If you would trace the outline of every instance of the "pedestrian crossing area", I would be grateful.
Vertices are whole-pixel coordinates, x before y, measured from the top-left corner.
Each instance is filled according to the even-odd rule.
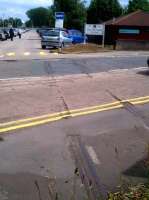
[[[24,52],[18,52],[20,53],[11,51],[10,52],[2,53],[0,53],[0,58],[1,60],[7,58],[16,58],[14,57],[20,58],[25,57],[23,58],[27,57],[25,58],[30,57],[35,57],[33,56],[40,57],[48,57],[52,54],[53,55],[57,55],[60,53],[56,52],[44,52],[46,51],[32,52],[28,51]]]

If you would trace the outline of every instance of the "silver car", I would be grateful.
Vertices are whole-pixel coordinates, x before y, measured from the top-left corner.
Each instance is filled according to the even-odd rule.
[[[3,41],[7,39],[5,34],[4,34],[3,30],[0,30],[0,40]]]
[[[42,49],[46,49],[46,47],[63,48],[61,47],[67,46],[71,44],[72,44],[72,39],[70,38],[69,37],[68,33],[64,30],[51,30],[49,31],[48,31],[45,33],[44,34],[42,37],[41,42]]]

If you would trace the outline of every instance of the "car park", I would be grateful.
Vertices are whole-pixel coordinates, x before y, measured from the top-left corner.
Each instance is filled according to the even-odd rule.
[[[40,28],[42,29],[38,29],[38,31],[37,31],[40,37],[41,37],[46,33],[52,29],[50,28]]]
[[[7,40],[7,39],[6,35],[5,35],[3,30],[0,30],[0,40],[2,41]]]
[[[14,37],[15,37],[19,34],[18,33],[17,29],[13,29],[14,33]]]
[[[42,49],[46,49],[46,47],[63,48],[61,47],[67,46],[71,44],[72,44],[72,40],[69,36],[67,32],[68,31],[66,31],[62,29],[52,29],[50,30],[45,33],[44,32],[44,36],[42,36],[41,43]]]
[[[83,43],[85,39],[85,37],[79,30],[71,29],[72,30],[68,30],[69,37],[72,39],[72,43],[75,44],[79,43]]]
[[[7,29],[3,29],[3,31],[7,40],[8,39],[10,38],[9,30]]]

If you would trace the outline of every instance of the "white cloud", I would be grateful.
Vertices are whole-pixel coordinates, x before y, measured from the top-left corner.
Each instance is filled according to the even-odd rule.
[[[27,20],[26,11],[29,9],[41,6],[43,7],[47,7],[51,5],[53,1],[54,0],[0,0],[0,17],[4,17],[6,18],[11,16],[14,17],[19,17],[23,19],[23,20]],[[122,5],[126,5],[128,2],[128,0],[118,0],[120,1]],[[91,0],[87,0],[89,1]]]
[[[127,5],[128,4],[128,0],[120,0],[120,3],[123,5]]]
[[[41,6],[43,7],[47,7],[51,5],[52,4],[52,0],[15,0],[11,2],[10,0],[1,0],[0,5],[1,3],[0,10],[0,17],[6,17],[6,18],[11,16],[15,17],[19,17],[23,19],[24,20],[28,19],[27,18],[26,14],[25,14],[27,10],[33,8]]]

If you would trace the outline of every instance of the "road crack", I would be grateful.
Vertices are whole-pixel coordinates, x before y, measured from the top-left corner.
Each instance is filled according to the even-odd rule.
[[[65,115],[64,118],[65,119],[69,118],[71,115],[71,113],[68,105],[64,96],[62,92],[62,90],[59,84],[58,83],[56,78],[54,74],[54,70],[52,65],[49,61],[45,61],[45,71],[48,75],[49,79],[51,76],[51,80],[52,79],[55,86],[57,90],[59,95],[59,99],[61,100],[64,110],[64,111],[68,112],[64,114]],[[60,113],[60,116],[63,116],[63,114],[64,113]],[[49,86],[50,88],[50,85]]]

